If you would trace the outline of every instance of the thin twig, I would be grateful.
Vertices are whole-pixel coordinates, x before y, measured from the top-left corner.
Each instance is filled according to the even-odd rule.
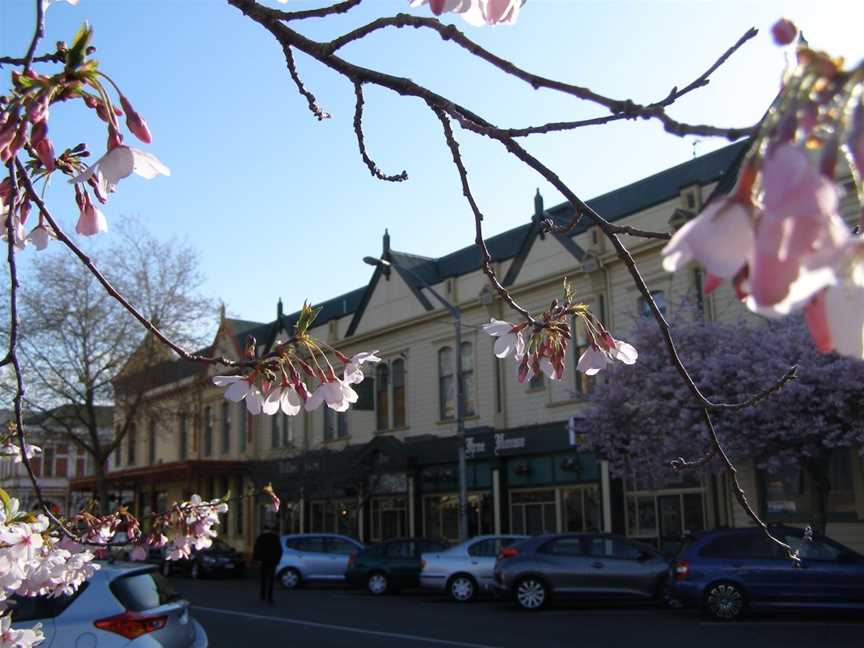
[[[344,13],[357,6],[363,1],[361,0],[345,0],[332,6],[315,9],[290,12],[281,10],[272,10],[278,15],[280,19],[285,21],[300,20],[310,18],[324,17],[336,14]]]
[[[36,56],[32,58],[32,63],[48,62],[53,63],[60,63],[65,61],[65,53],[58,51],[53,53]],[[26,59],[22,57],[14,57],[4,56],[0,58],[0,66],[4,65],[23,66],[26,64]]]
[[[44,9],[43,0],[34,0],[36,8],[36,25],[34,34],[27,52],[24,59],[24,72],[29,71],[32,62],[39,42],[44,35],[45,28],[44,15]]]
[[[364,101],[361,83],[354,83],[356,101],[355,106],[354,120],[353,123],[359,149],[363,160],[372,175],[381,180],[393,182],[401,182],[408,179],[408,174],[404,169],[400,174],[392,175],[388,175],[383,173],[367,153],[362,125],[362,120]]]
[[[759,516],[751,506],[744,491],[739,482],[735,465],[729,458],[718,437],[707,408],[702,408],[702,416],[710,435],[712,445],[721,459],[724,465],[732,477],[734,486],[733,492],[737,501],[749,518],[762,529],[766,536],[772,541],[785,550],[787,557],[797,565],[800,564],[800,557],[790,546],[773,535],[768,526]]]
[[[686,135],[722,136],[733,140],[751,134],[754,127],[729,128],[706,125],[692,125],[677,121],[665,114],[664,108],[691,91],[707,84],[709,76],[746,42],[756,36],[758,30],[751,28],[741,36],[737,42],[723,53],[702,75],[679,91],[676,87],[661,101],[646,105],[642,105],[632,101],[610,98],[593,91],[589,88],[559,81],[531,73],[481,47],[452,24],[444,25],[436,19],[401,13],[391,17],[382,17],[330,41],[322,45],[326,54],[330,55],[350,43],[363,38],[376,31],[390,27],[402,28],[407,27],[432,29],[444,40],[453,42],[470,53],[508,74],[525,82],[535,89],[545,88],[571,95],[604,106],[612,113],[612,118],[598,118],[581,122],[561,122],[523,129],[506,129],[509,136],[518,136],[576,128],[623,119],[659,119],[668,132],[681,136]]]
[[[453,133],[448,116],[442,109],[430,104],[430,107],[436,115],[441,123],[444,134],[445,140],[451,152],[453,161],[459,173],[463,194],[468,202],[473,214],[475,225],[475,243],[481,254],[481,267],[497,292],[514,310],[518,312],[534,327],[538,323],[528,310],[518,304],[504,286],[499,282],[492,266],[492,259],[485,242],[482,227],[483,216],[472,194],[467,177],[467,171],[462,160],[458,144]]]
[[[289,45],[284,45],[283,51],[288,69],[291,77],[301,95],[305,97],[307,101],[309,109],[318,120],[322,121],[331,117],[331,115],[320,107],[314,94],[306,88],[297,71],[293,53]]]

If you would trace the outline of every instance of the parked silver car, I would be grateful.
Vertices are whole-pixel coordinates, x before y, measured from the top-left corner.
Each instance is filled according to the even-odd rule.
[[[46,639],[42,645],[52,648],[73,648],[84,645],[102,648],[116,648],[134,646],[159,646],[165,648],[207,648],[208,641],[205,631],[189,614],[189,603],[176,593],[158,573],[156,565],[123,563],[101,564],[101,568],[73,595],[54,598],[46,597],[14,597],[11,601],[13,608],[13,628],[29,628],[40,622]]]
[[[605,534],[560,534],[534,537],[516,545],[502,549],[494,570],[495,587],[501,594],[512,596],[522,608],[532,610],[541,608],[553,597],[563,598],[568,597],[589,599],[652,600],[667,603],[669,561],[652,548],[627,538]]]
[[[476,537],[438,553],[424,553],[421,557],[420,585],[424,588],[440,591],[446,591],[453,601],[468,602],[474,599],[480,592],[492,590],[494,583],[493,574],[497,555],[502,549],[527,538],[521,535],[485,535]]]
[[[336,582],[345,580],[345,574],[350,556],[363,549],[363,545],[355,539],[340,534],[297,534],[282,536],[282,556],[276,570],[277,579],[285,589],[294,589],[303,582],[326,581]]]

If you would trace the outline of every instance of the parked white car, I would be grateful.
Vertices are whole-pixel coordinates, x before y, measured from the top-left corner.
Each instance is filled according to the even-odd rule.
[[[478,593],[491,591],[493,587],[493,575],[496,557],[502,548],[526,539],[525,535],[485,535],[476,537],[438,553],[424,553],[421,557],[420,585],[424,588],[440,591],[446,591],[453,601],[468,602],[474,599]]]
[[[73,596],[49,597],[14,597],[10,600],[13,617],[13,628],[30,628],[40,622],[46,640],[40,645],[52,648],[76,648],[82,646],[97,646],[101,648],[117,648],[131,646],[157,646],[165,648],[207,648],[208,640],[204,630],[189,614],[189,603],[173,590],[157,571],[157,566],[144,564],[101,563],[101,567]]]
[[[352,538],[337,534],[316,533],[287,535],[281,537],[282,555],[276,569],[276,577],[284,589],[294,589],[304,582],[324,581],[335,582],[344,581],[349,558],[363,549],[363,544]]]

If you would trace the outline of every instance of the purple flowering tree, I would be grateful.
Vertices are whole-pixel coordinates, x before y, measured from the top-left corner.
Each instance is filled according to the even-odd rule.
[[[765,389],[791,365],[797,365],[795,378],[751,407],[717,413],[715,423],[718,436],[733,461],[752,459],[758,467],[770,471],[791,464],[800,465],[812,487],[812,526],[824,534],[829,484],[829,457],[833,448],[851,448],[859,451],[864,444],[864,393],[861,389],[864,369],[860,362],[835,354],[818,354],[802,321],[795,317],[754,326],[739,320],[726,323],[703,321],[694,310],[681,309],[674,323],[681,356],[707,397],[741,399]],[[721,470],[698,406],[671,363],[654,320],[637,321],[631,341],[640,351],[639,362],[631,367],[612,368],[606,381],[598,384],[585,423],[581,446],[608,460],[614,474],[662,482],[679,470],[704,471]]]

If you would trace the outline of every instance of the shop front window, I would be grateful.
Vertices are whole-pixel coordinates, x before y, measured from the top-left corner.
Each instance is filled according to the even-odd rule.
[[[556,491],[552,489],[531,491],[515,491],[510,493],[511,507],[511,531],[518,534],[537,535],[556,532],[556,506],[555,499]]]
[[[602,512],[599,488],[596,484],[562,490],[562,499],[564,532],[585,532],[600,531],[602,524]]]
[[[459,528],[458,519],[459,507],[457,494],[425,496],[423,504],[424,508],[424,534],[431,538],[442,538],[456,542],[459,538]],[[468,537],[485,534],[492,533],[494,529],[494,514],[491,494],[486,493],[470,493],[467,498],[468,517]]]
[[[358,536],[357,511],[356,502],[352,500],[327,500],[311,502],[311,532],[337,533],[354,537]]]
[[[661,550],[673,552],[680,543],[682,537],[705,529],[704,490],[695,488],[686,490],[667,490],[637,493],[628,493],[626,500],[627,535],[644,540],[658,546]]]
[[[407,535],[407,500],[403,497],[392,497],[390,498],[372,498],[371,503],[371,539],[379,541],[395,537]]]
[[[814,514],[814,496],[812,479],[800,465],[789,465],[773,471],[763,473],[764,495],[764,509],[768,521],[810,521]],[[856,511],[853,474],[853,457],[849,448],[836,448],[829,454],[827,467],[828,487],[826,511],[829,515],[854,515]]]

